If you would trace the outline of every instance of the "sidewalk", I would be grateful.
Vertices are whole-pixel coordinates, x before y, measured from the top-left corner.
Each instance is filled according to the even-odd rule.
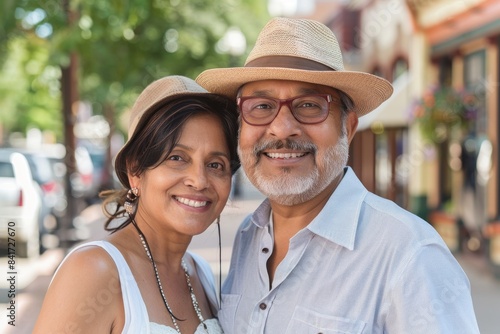
[[[466,273],[470,281],[474,307],[481,334],[496,334],[500,333],[500,280],[494,277],[484,256],[464,253],[455,256]]]
[[[48,286],[57,267],[66,254],[62,248],[56,248],[45,251],[39,258],[35,259],[15,258],[15,265],[16,269],[15,273],[15,289],[11,289],[9,282],[5,278],[0,279],[0,333],[5,334],[27,334],[31,333],[38,315]],[[95,223],[102,219],[102,215],[99,204],[86,208],[79,217],[82,222],[87,222],[87,226],[99,225]],[[2,256],[0,266],[4,277],[9,272],[7,269],[7,258]],[[15,302],[13,312],[7,309],[11,300]],[[14,320],[15,327],[7,323]],[[14,319],[8,317],[13,313],[15,315]],[[13,298],[8,298],[14,293]]]

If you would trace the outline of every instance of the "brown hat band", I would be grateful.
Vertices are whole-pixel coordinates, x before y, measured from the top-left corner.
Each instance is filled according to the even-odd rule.
[[[336,71],[328,66],[322,64],[315,61],[302,58],[290,56],[265,56],[253,60],[244,65],[247,67],[276,67],[296,69],[315,71]]]

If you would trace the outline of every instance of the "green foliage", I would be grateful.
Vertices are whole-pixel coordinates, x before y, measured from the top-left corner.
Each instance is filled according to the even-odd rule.
[[[79,72],[78,89],[81,100],[89,101],[97,114],[110,107],[118,115],[131,106],[138,93],[150,82],[164,75],[179,74],[194,78],[206,68],[229,66],[229,55],[218,54],[214,47],[231,25],[237,26],[244,32],[249,50],[258,32],[268,19],[266,11],[266,1],[232,0],[67,0],[74,15],[69,19],[63,6],[64,0],[4,0],[0,6],[2,25],[0,32],[0,121],[7,130],[24,130],[31,125],[46,129],[56,130],[60,140],[62,133],[61,115],[60,68],[68,65],[71,53],[77,53]],[[233,62],[242,65],[246,53]]]
[[[60,133],[62,128],[60,106],[60,87],[59,80],[60,72],[57,67],[47,66],[49,54],[48,50],[39,46],[33,46],[26,38],[16,37],[10,41],[7,55],[1,69],[0,82],[0,122],[11,131],[24,132],[28,127],[35,126],[42,129],[51,130]]]

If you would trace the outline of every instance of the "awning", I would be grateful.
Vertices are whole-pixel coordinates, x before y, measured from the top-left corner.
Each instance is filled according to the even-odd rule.
[[[408,72],[403,72],[393,83],[394,91],[391,97],[376,109],[366,115],[359,118],[358,131],[361,131],[369,128],[376,122],[380,122],[385,127],[408,127],[408,109],[412,101],[411,90],[411,79]]]

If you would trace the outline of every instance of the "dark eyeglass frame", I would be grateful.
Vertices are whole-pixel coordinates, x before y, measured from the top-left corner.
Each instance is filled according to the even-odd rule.
[[[312,124],[318,124],[324,122],[327,118],[329,114],[330,108],[330,104],[333,102],[340,105],[340,101],[332,98],[331,94],[307,94],[293,97],[288,99],[279,99],[270,97],[252,96],[243,96],[237,98],[237,103],[238,109],[241,115],[243,120],[248,124],[254,126],[265,126],[271,124],[280,112],[283,105],[287,106],[294,117],[299,123],[311,125]],[[248,121],[245,116],[245,113],[243,113],[242,108],[243,103],[247,100],[254,99],[258,99],[260,98],[267,99],[271,101],[274,101],[278,104],[276,113],[269,122],[261,124],[256,124]],[[295,112],[292,103],[297,99],[306,98],[308,97],[321,97],[325,99],[327,103],[327,109],[322,111],[325,113],[324,117],[320,120],[313,122],[305,122],[299,119]]]

